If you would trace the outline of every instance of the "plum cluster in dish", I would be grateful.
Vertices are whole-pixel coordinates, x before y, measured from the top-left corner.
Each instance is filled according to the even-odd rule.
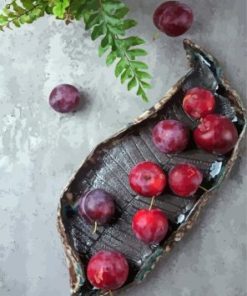
[[[158,244],[165,239],[169,229],[169,220],[166,213],[161,209],[154,207],[155,201],[168,188],[177,196],[181,198],[189,198],[195,194],[199,188],[206,190],[201,185],[203,182],[203,172],[193,164],[183,162],[177,164],[167,172],[157,163],[150,161],[144,161],[136,164],[129,172],[129,185],[134,192],[141,196],[151,199],[149,207],[140,209],[135,212],[131,221],[133,236],[138,240],[150,245]],[[214,96],[211,91],[201,87],[195,87],[187,90],[183,99],[182,106],[185,113],[192,118],[198,120],[198,124],[193,131],[193,138],[195,143],[198,148],[203,149],[211,153],[221,155],[230,152],[238,140],[238,133],[236,127],[227,117],[214,113],[216,104]],[[100,250],[90,258],[87,267],[87,277],[92,286],[96,288],[110,293],[124,285],[128,277],[129,269],[128,262],[124,255],[119,252],[106,250]],[[97,226],[115,222],[116,202],[113,195],[101,188],[97,188],[89,191],[80,198],[78,209],[80,216],[90,223],[94,224],[94,228],[93,232],[97,232]],[[155,124],[150,135],[152,141],[156,148],[163,153],[172,154],[178,154],[186,149],[190,141],[190,130],[183,122],[172,119],[164,119]]]

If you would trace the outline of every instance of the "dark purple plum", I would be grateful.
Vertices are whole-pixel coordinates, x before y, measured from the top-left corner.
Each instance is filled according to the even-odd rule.
[[[158,6],[153,15],[153,21],[155,25],[159,30],[172,37],[180,36],[181,35],[188,31],[191,26],[193,22],[193,13],[191,8],[186,4],[182,3],[178,1],[167,1]]]
[[[113,217],[115,213],[115,204],[113,196],[109,193],[102,189],[95,189],[90,191],[83,196],[82,195],[79,205],[79,214],[83,217],[85,217],[88,221],[92,223],[95,222],[100,225],[103,225],[109,222]]]
[[[80,102],[80,94],[77,88],[72,85],[66,84],[63,84],[56,86],[52,91],[49,98],[49,102],[51,107],[56,111],[62,113],[67,113],[75,111],[78,107]]]
[[[189,140],[189,131],[187,127],[181,122],[176,120],[162,120],[156,124],[152,131],[152,139],[154,144],[161,152],[168,153],[178,153],[182,151],[187,147]]]

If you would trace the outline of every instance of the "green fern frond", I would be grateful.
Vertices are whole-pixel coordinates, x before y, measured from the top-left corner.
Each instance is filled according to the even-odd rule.
[[[19,27],[24,24],[29,24],[33,22],[45,14],[48,3],[49,2],[38,0],[35,1],[31,0],[15,0],[8,4],[3,8],[1,13],[0,14],[0,30],[2,30],[7,27],[7,28],[11,28],[11,24],[17,27]]]
[[[52,3],[53,9],[52,8],[53,13],[57,18],[62,19],[66,18],[66,14],[67,10],[70,5],[70,0],[53,0],[49,2]],[[80,2],[78,0],[76,1]]]
[[[115,76],[120,78],[121,83],[127,83],[128,90],[135,88],[137,88],[137,95],[142,97],[143,101],[148,101],[146,90],[151,87],[148,81],[152,76],[148,73],[148,66],[143,62],[138,60],[141,56],[145,56],[147,52],[138,46],[145,44],[145,41],[137,36],[125,37],[127,30],[135,26],[136,22],[133,20],[125,18],[129,10],[128,9],[125,4],[117,0],[92,0],[90,1],[85,1],[84,5],[81,10],[82,14],[77,16],[77,18],[83,17],[84,19],[86,30],[90,30],[92,40],[96,40],[97,38],[101,38],[101,42],[99,48],[99,55],[101,56],[107,53],[106,64],[109,65],[116,63],[115,70]]]

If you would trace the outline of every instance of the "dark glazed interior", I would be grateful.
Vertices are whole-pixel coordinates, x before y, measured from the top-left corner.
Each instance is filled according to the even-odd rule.
[[[62,198],[62,218],[70,243],[79,255],[83,265],[85,268],[89,259],[95,252],[103,249],[120,251],[126,256],[131,268],[128,283],[134,281],[136,274],[142,269],[144,264],[153,253],[163,245],[164,241],[159,245],[148,246],[136,239],[131,231],[131,220],[134,213],[140,208],[147,208],[151,200],[137,196],[130,188],[128,182],[128,174],[131,168],[140,161],[149,160],[156,162],[167,172],[175,165],[182,162],[192,163],[201,169],[204,175],[203,187],[210,189],[217,185],[218,178],[222,175],[225,166],[232,153],[225,156],[216,156],[197,149],[192,139],[187,150],[177,155],[169,155],[159,152],[153,144],[151,138],[152,127],[160,120],[168,118],[182,120],[192,131],[197,122],[186,116],[181,107],[182,98],[186,90],[194,86],[203,86],[212,90],[216,96],[217,104],[217,113],[226,115],[233,121],[240,133],[243,127],[244,119],[229,99],[228,94],[224,87],[218,82],[216,65],[209,62],[205,56],[197,54],[193,70],[186,75],[173,96],[155,115],[138,124],[130,126],[126,131],[100,145],[93,155],[81,167]],[[102,188],[114,195],[117,206],[117,215],[115,221],[110,225],[98,228],[96,233],[92,235],[92,226],[78,216],[76,208],[80,195],[94,188]],[[197,201],[203,193],[201,189],[191,198],[183,199],[176,196],[167,189],[160,197],[156,199],[155,206],[161,208],[167,215],[171,223],[168,237],[185,221]],[[78,295],[90,296],[98,294],[87,281]]]

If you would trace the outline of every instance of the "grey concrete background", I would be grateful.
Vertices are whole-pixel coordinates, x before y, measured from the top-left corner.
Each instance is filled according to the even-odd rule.
[[[154,76],[153,88],[150,92],[150,103],[145,104],[128,91],[115,80],[112,69],[107,69],[103,60],[97,57],[95,45],[84,30],[82,23],[75,23],[67,26],[51,17],[42,18],[35,23],[16,30],[0,33],[0,128],[1,132],[0,151],[0,292],[0,296],[69,296],[68,276],[62,247],[56,229],[56,210],[60,192],[72,174],[95,145],[121,128],[154,103],[188,70],[182,45],[183,37],[188,37],[209,49],[221,62],[228,78],[246,102],[246,0],[221,0],[215,1],[209,0],[187,1],[193,8],[195,15],[195,22],[189,33],[182,37],[174,39],[163,35],[153,43],[152,37],[156,30],[152,24],[151,16],[155,7],[159,4],[160,0],[144,0],[134,1],[128,0],[132,15],[140,22],[135,32],[147,39],[146,47],[150,54],[146,59]],[[230,177],[210,204],[196,227],[184,241],[176,248],[168,259],[160,261],[155,271],[150,275],[145,283],[129,290],[125,295],[132,296],[247,296],[246,277],[246,193],[247,187],[246,152],[243,148],[243,153]],[[47,102],[49,93],[54,86],[62,82],[76,84],[86,95],[84,107],[81,111],[71,115],[60,115],[51,110]]]

